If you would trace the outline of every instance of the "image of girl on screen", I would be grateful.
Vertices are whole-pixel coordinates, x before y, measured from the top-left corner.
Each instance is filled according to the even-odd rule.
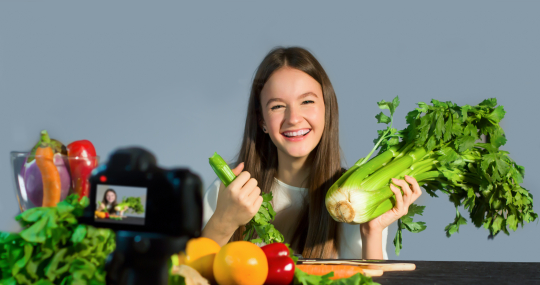
[[[115,207],[117,206],[117,196],[116,192],[112,189],[108,188],[105,192],[103,199],[99,206],[98,211],[106,211],[110,214],[118,214],[123,217],[123,214],[126,209],[122,209],[121,211],[116,211]]]

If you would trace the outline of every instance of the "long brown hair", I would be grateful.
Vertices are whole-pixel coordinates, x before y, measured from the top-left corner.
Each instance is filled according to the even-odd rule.
[[[297,47],[284,48],[280,47],[272,49],[258,67],[252,84],[248,107],[243,139],[237,163],[244,162],[244,170],[248,172],[258,181],[258,185],[264,193],[270,193],[278,167],[277,149],[268,135],[263,132],[259,124],[262,120],[260,95],[264,85],[274,72],[283,67],[291,67],[304,72],[316,80],[322,87],[325,109],[325,127],[319,144],[309,155],[311,170],[307,179],[308,199],[297,227],[292,245],[296,252],[301,252],[305,258],[336,258],[338,249],[337,224],[329,215],[325,206],[325,196],[330,186],[338,179],[342,172],[341,168],[338,126],[338,106],[334,90],[326,73],[320,64],[312,54],[303,48]],[[232,240],[241,240],[245,227],[240,227],[233,235]]]

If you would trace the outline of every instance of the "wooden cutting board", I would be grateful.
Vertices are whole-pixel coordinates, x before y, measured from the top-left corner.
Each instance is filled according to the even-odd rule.
[[[361,267],[367,266],[367,269],[371,269],[375,270],[380,269],[383,271],[410,271],[415,270],[416,266],[412,263],[399,263],[377,262],[367,262],[364,260],[323,260],[325,261],[319,260],[298,260],[304,264],[330,264],[357,265]]]

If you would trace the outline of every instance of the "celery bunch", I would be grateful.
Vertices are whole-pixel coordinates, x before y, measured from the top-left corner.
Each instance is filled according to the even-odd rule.
[[[529,191],[520,186],[524,176],[524,168],[513,161],[508,152],[498,149],[506,143],[506,137],[499,123],[505,114],[503,106],[498,106],[495,98],[488,99],[475,106],[466,105],[461,107],[451,102],[441,102],[433,99],[430,105],[420,102],[415,110],[409,112],[406,118],[408,125],[405,129],[399,131],[392,127],[394,110],[400,104],[397,96],[392,102],[378,101],[379,108],[390,110],[390,118],[382,112],[376,116],[379,123],[391,124],[384,130],[380,130],[373,149],[367,157],[359,160],[329,189],[326,198],[326,207],[330,214],[336,221],[357,224],[368,222],[393,208],[395,199],[389,185],[392,177],[402,179],[406,175],[414,177],[430,196],[437,197],[435,190],[447,194],[456,207],[456,219],[445,228],[448,237],[459,230],[460,225],[466,224],[466,220],[457,209],[462,204],[468,211],[471,220],[476,227],[484,226],[492,237],[502,231],[508,235],[508,228],[515,231],[518,225],[536,220],[538,216],[533,210],[533,198]],[[398,256],[402,245],[402,228],[413,232],[419,232],[426,228],[423,222],[412,222],[412,215],[423,213],[423,207],[412,204],[408,214],[398,221],[398,229],[394,242]],[[379,148],[379,154],[369,161],[369,157]]]

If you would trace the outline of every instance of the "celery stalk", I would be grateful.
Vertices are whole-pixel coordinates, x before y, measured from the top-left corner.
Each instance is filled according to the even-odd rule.
[[[227,186],[236,178],[229,166],[226,163],[220,155],[215,152],[212,157],[209,158],[209,162],[212,168],[224,185]]]

